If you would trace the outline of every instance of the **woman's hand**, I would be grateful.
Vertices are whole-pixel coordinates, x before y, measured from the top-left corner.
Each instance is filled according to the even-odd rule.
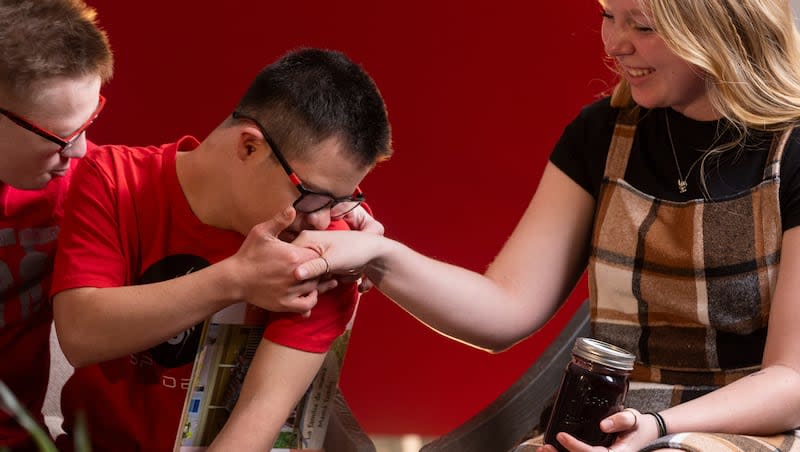
[[[365,209],[362,204],[355,209],[347,214],[343,219],[349,226],[351,230],[371,233],[382,236],[384,235],[384,226],[378,221]],[[361,273],[353,275],[338,276],[337,279],[340,283],[349,283],[359,281],[358,288],[360,293],[365,293],[373,287],[373,283]]]
[[[570,452],[637,452],[644,446],[658,437],[658,429],[653,416],[642,414],[631,407],[603,419],[600,423],[601,431],[608,433],[617,433],[618,435],[614,443],[609,447],[589,445],[564,432],[557,433],[556,438]],[[557,452],[556,448],[551,445],[543,445],[536,452]]]
[[[357,276],[363,274],[366,267],[375,256],[383,237],[375,234],[357,231],[315,231],[307,230],[300,233],[297,238],[293,241],[293,245],[314,250],[320,257],[304,262],[295,269],[294,274],[298,280],[304,280],[316,278],[323,278],[327,275],[338,277]]]

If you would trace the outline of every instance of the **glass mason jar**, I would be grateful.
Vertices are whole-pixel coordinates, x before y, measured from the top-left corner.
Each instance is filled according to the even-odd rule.
[[[635,356],[623,349],[601,341],[589,338],[577,338],[573,348],[571,362],[567,365],[545,433],[544,442],[553,446],[560,451],[568,451],[554,438],[558,432],[565,432],[590,445],[597,446],[610,446],[617,435],[605,433],[598,427],[601,420],[623,409]]]

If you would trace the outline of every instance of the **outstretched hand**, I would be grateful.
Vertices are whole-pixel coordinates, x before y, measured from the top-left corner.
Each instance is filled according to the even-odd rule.
[[[658,437],[658,430],[652,416],[644,415],[635,409],[627,408],[602,420],[600,424],[601,430],[607,433],[617,433],[618,435],[615,441],[610,447],[596,446],[589,445],[564,432],[558,433],[556,437],[563,447],[572,452],[636,452]],[[553,445],[545,445],[537,449],[537,452],[558,452]]]
[[[300,247],[284,242],[277,238],[278,234],[291,224],[295,217],[295,210],[290,207],[271,219],[257,225],[251,229],[237,253],[226,260],[231,272],[231,276],[235,282],[237,298],[270,311],[279,312],[298,312],[308,316],[312,308],[316,305],[319,294],[337,286],[336,280],[313,277],[298,281],[293,272],[297,266],[307,261],[319,258],[319,254],[311,249]]]
[[[382,236],[356,231],[304,231],[293,241],[294,245],[311,249],[316,254],[316,258],[303,263],[295,269],[294,276],[299,280],[306,280],[312,278],[323,278],[327,275],[339,278],[357,278],[364,274],[365,269],[377,251],[378,243]]]
[[[384,236],[384,226],[371,215],[363,205],[359,205],[358,207],[347,214],[343,219],[347,223],[351,230],[365,232],[380,236]],[[343,273],[337,273],[336,278],[341,284],[346,284],[359,281],[358,292],[365,293],[373,287],[373,283],[360,272],[353,268]],[[327,273],[325,258],[313,264],[309,264],[315,275],[318,272]],[[322,257],[323,250],[318,250]]]

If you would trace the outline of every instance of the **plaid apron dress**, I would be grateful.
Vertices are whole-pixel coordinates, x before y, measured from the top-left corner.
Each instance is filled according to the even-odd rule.
[[[789,132],[773,139],[762,181],[750,190],[722,199],[680,202],[658,199],[643,193],[625,182],[624,177],[635,134],[638,111],[620,112],[610,146],[596,214],[588,269],[592,328],[594,337],[627,349],[638,356],[625,405],[644,411],[658,411],[700,396],[759,369],[765,343],[770,303],[777,277],[782,235],[779,198],[780,161]],[[680,433],[662,438],[643,450],[671,447],[694,451],[800,451],[800,438],[791,432],[767,438],[726,434]]]

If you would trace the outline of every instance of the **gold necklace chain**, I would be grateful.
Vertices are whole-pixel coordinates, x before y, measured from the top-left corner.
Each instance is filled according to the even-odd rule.
[[[678,189],[681,194],[686,192],[688,188],[688,179],[695,166],[704,158],[706,154],[705,152],[693,162],[688,170],[685,179],[681,171],[673,141],[667,110],[664,108],[664,114],[667,130],[669,140],[679,178],[678,177],[677,184]]]

